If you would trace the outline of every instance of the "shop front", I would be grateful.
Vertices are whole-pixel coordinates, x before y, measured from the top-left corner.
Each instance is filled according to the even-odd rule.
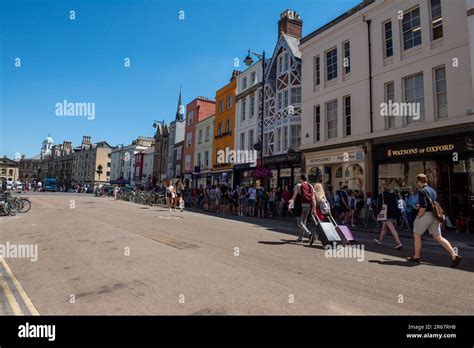
[[[216,186],[225,185],[231,187],[233,183],[233,173],[232,169],[228,169],[226,170],[216,171],[212,171],[211,176],[212,180],[211,184]]]
[[[233,172],[233,183],[234,187],[238,186],[249,187],[256,184],[255,180],[252,175],[253,171],[257,168],[257,166],[253,166],[249,163],[245,164],[238,164],[234,165]]]
[[[313,184],[318,182],[323,184],[327,190],[330,186],[336,191],[346,185],[350,190],[358,190],[362,192],[367,192],[366,181],[366,173],[368,172],[365,162],[366,158],[363,146],[354,146],[350,147],[312,152],[305,153],[305,164],[309,182]]]
[[[299,182],[301,174],[301,152],[289,152],[289,153],[271,156],[264,158],[263,167],[268,169],[272,171],[272,177],[269,182],[270,188],[277,187],[283,187],[287,186],[291,189],[293,186]]]
[[[424,173],[428,178],[428,182],[438,193],[440,203],[453,223],[458,217],[474,219],[474,195],[473,191],[474,183],[473,171],[474,163],[474,138],[470,134],[451,136],[441,136],[422,139],[418,138],[414,141],[405,141],[401,143],[389,143],[374,145],[374,190],[379,192],[381,188],[396,189],[401,192],[409,192],[415,187],[417,174]]]

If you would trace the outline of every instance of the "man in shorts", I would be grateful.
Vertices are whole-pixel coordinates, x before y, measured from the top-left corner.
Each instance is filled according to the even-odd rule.
[[[418,213],[414,222],[414,228],[413,232],[414,236],[414,256],[406,258],[407,260],[420,263],[421,259],[422,235],[428,230],[434,240],[440,244],[451,255],[451,267],[455,267],[460,263],[461,258],[453,248],[449,241],[444,238],[441,234],[440,223],[433,213],[433,208],[430,202],[429,197],[434,203],[438,199],[437,194],[434,189],[428,186],[426,174],[418,174],[416,179],[417,181],[417,185],[420,189],[419,196]]]

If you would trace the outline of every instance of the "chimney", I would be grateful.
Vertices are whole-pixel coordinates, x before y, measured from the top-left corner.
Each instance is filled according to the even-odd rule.
[[[296,12],[288,9],[281,13],[280,18],[278,22],[278,39],[282,32],[298,39],[302,39],[302,27],[303,23],[300,15]]]
[[[83,136],[82,143],[81,145],[90,145],[91,143],[90,141],[91,137],[89,136]]]
[[[237,70],[233,70],[232,75],[230,81],[234,80],[241,72]]]

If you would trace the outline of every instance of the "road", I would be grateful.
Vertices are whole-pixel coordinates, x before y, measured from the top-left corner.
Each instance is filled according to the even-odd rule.
[[[296,243],[295,225],[291,222],[243,217],[228,218],[198,211],[170,212],[161,207],[150,207],[88,195],[52,193],[29,195],[33,203],[31,212],[14,217],[0,216],[0,243],[38,245],[38,259],[5,257],[0,259],[0,314],[81,315],[113,314],[184,314],[204,315],[211,314],[335,314],[472,314],[474,310],[474,248],[464,245],[459,250],[464,259],[457,270],[449,268],[449,256],[429,239],[424,245],[422,265],[405,262],[405,257],[412,254],[411,239],[404,239],[403,251],[395,251],[390,235],[383,246],[377,246],[372,241],[374,234],[357,233],[357,238],[364,247],[363,260],[352,257],[328,257],[319,242],[311,247],[306,243]]]

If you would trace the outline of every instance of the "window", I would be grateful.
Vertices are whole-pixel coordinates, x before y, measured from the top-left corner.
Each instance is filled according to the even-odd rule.
[[[181,166],[182,165],[178,164],[176,166],[176,175],[178,178],[181,174]]]
[[[316,105],[313,107],[314,125],[314,140],[315,142],[319,142],[320,140],[320,133],[321,121],[320,117],[321,117],[320,109],[320,105]]]
[[[256,72],[254,71],[252,72],[251,73],[251,79],[250,83],[253,85],[256,81]]]
[[[190,170],[191,160],[191,155],[186,155],[185,162],[185,170],[188,171]]]
[[[226,121],[226,133],[229,134],[230,134],[231,130],[231,121],[232,120],[228,119]]]
[[[315,88],[320,85],[320,56],[318,55],[313,58],[313,88]]]
[[[227,99],[227,109],[230,110],[232,108],[233,96],[231,95],[229,95]]]
[[[432,29],[432,40],[435,40],[443,37],[442,11],[441,10],[441,1],[439,0],[431,0],[431,4],[430,9],[432,24],[431,23]]]
[[[243,131],[240,135],[240,148],[241,150],[245,150],[245,134]]]
[[[281,150],[281,137],[282,135],[281,128],[278,128],[277,131],[277,139],[276,152],[280,152]]]
[[[385,103],[387,103],[387,105],[391,105],[389,104],[394,101],[394,83],[393,81],[385,84],[385,92],[384,90],[385,98]],[[395,116],[391,115],[387,116],[386,115],[385,124],[386,129],[394,128],[395,126]]]
[[[224,111],[224,100],[220,100],[219,105],[219,113],[225,112]]]
[[[350,136],[351,134],[351,96],[346,96],[343,98],[344,106],[344,130],[345,136]]]
[[[278,73],[282,73],[283,71],[283,55],[281,54],[278,58]]]
[[[194,111],[190,111],[188,114],[188,125],[191,125],[193,122]]]
[[[252,94],[250,98],[250,117],[251,119],[254,115],[255,109],[255,94]]]
[[[326,80],[329,81],[333,80],[333,79],[337,78],[337,48],[334,48],[327,52],[326,53]]]
[[[241,119],[243,121],[245,121],[246,117],[246,108],[247,106],[246,99],[243,99],[242,102]]]
[[[201,155],[200,151],[197,155],[197,166],[200,167],[201,167]]]
[[[282,151],[286,151],[288,146],[288,128],[289,127],[285,126],[283,128],[283,136],[282,147]]]
[[[326,119],[327,139],[337,138],[337,99],[326,103]]]
[[[435,80],[435,94],[436,112],[438,118],[444,118],[448,116],[447,111],[447,95],[446,74],[445,67],[439,67],[434,70]]]
[[[253,149],[254,141],[254,130],[250,130],[249,132],[248,143],[249,146],[247,147],[251,150]]]
[[[177,154],[176,158],[179,162],[182,158],[182,148],[181,146],[177,148]]]
[[[289,53],[285,53],[284,58],[284,68],[286,72],[289,68]]]
[[[220,121],[218,124],[218,130],[217,132],[218,136],[222,136],[222,124]]]
[[[343,68],[344,74],[346,74],[350,73],[350,50],[350,43],[351,42],[347,41],[343,43],[343,56],[344,54],[343,63]]]
[[[286,90],[284,92],[284,107],[285,109],[288,105],[289,101],[289,92],[290,91]]]
[[[295,88],[291,88],[291,104],[293,105],[301,103],[301,88],[299,87],[293,87]]]
[[[244,77],[242,80],[242,90],[245,90],[247,87],[247,77]]]
[[[277,97],[277,104],[278,110],[281,110],[282,108],[282,92],[278,92]]]
[[[202,142],[202,129],[199,129],[198,134],[198,144],[201,144]]]
[[[384,52],[385,58],[387,58],[393,56],[393,41],[392,24],[390,20],[383,24],[384,32]]]
[[[209,154],[207,150],[206,152],[205,150],[204,155],[205,168],[208,168],[209,166]]]
[[[207,126],[206,129],[205,138],[205,142],[208,142],[210,139],[210,126]]]
[[[264,145],[263,152],[264,150],[264,156],[268,156],[269,152],[269,133],[264,133],[263,143]]]
[[[404,12],[402,23],[403,43],[404,51],[417,46],[422,44],[422,40],[421,34],[420,15],[420,11],[418,7],[414,9],[405,13]]]
[[[293,149],[299,149],[299,148],[301,144],[301,125],[291,125],[291,146],[289,146]]]
[[[192,141],[192,133],[187,133],[187,148],[191,147]]]
[[[418,119],[414,119],[416,115],[406,115],[406,123],[409,124],[415,123],[424,120],[424,91],[423,74],[421,73],[410,77],[404,78],[404,100],[407,104],[409,103],[419,108],[420,114]]]

